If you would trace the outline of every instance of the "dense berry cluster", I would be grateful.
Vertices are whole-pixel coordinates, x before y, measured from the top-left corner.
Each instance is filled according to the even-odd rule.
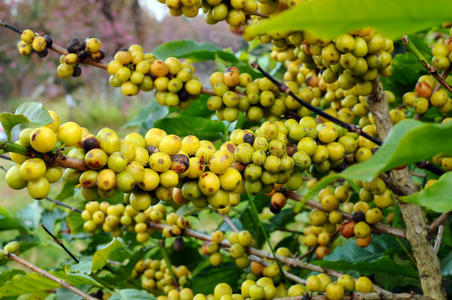
[[[57,69],[57,75],[62,78],[73,77],[79,77],[81,73],[80,63],[84,60],[88,58],[95,62],[99,62],[106,56],[101,50],[101,43],[99,39],[92,37],[90,37],[81,43],[79,39],[73,39],[66,49],[67,49],[68,53],[60,57],[60,64]]]
[[[120,87],[124,95],[131,96],[138,94],[139,90],[148,91],[155,90],[157,101],[162,105],[173,107],[188,108],[189,100],[197,97],[201,92],[202,86],[198,79],[194,76],[194,67],[190,64],[186,62],[182,63],[176,58],[172,57],[168,58],[164,61],[156,59],[152,53],[144,53],[143,48],[139,45],[135,44],[126,49],[120,50],[115,54],[114,59],[108,65],[107,70],[110,75],[110,84],[114,87]]]
[[[36,33],[29,29],[24,29],[21,34],[21,40],[17,43],[17,48],[20,54],[25,56],[30,54],[34,51],[40,57],[44,57],[48,55],[48,48],[52,47],[53,42],[52,38],[48,35],[40,35]]]
[[[432,51],[433,53],[432,64],[439,70],[448,70],[452,62],[452,30],[451,30],[447,39],[438,41],[433,47]]]
[[[187,267],[183,265],[176,267],[167,265],[165,260],[161,260],[146,258],[148,259],[143,259],[137,262],[132,272],[132,278],[140,278],[142,287],[146,289],[161,291],[168,295],[169,299],[172,299],[171,295],[177,292],[183,295],[188,294],[184,297],[179,298],[181,299],[193,299],[193,292],[187,288],[183,288],[191,278],[191,273]],[[177,283],[174,282],[169,269],[172,268],[173,273],[177,279]],[[177,290],[178,286],[182,290]]]

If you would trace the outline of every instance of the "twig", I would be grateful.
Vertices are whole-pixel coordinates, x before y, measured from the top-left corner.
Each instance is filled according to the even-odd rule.
[[[48,230],[45,226],[45,225],[41,223],[40,225],[46,232],[46,233],[50,235],[53,239],[72,259],[73,259],[78,265],[79,261],[66,247],[61,240],[54,235],[53,234],[53,233]]]
[[[442,238],[444,230],[444,224],[441,224],[438,229],[438,231],[436,239],[434,244],[434,248],[435,254],[438,254],[439,249],[441,245]]]
[[[10,160],[11,162],[11,158],[9,156],[2,154],[0,154],[0,158],[6,160]]]
[[[452,93],[452,88],[438,72],[436,68],[428,63],[427,61],[420,51],[408,37],[407,35],[403,35],[402,40],[403,44],[407,46],[409,50],[413,53],[422,64],[429,73],[446,89],[451,93]]]
[[[315,265],[304,262],[299,260],[295,258],[286,257],[278,255],[273,256],[273,254],[268,252],[263,251],[252,247],[250,247],[248,253],[265,259],[275,260],[275,259],[287,265],[313,271],[316,272],[325,273],[334,277],[338,277],[342,275],[342,273],[334,270],[325,268]],[[189,229],[184,229],[184,235],[196,238],[203,241],[212,241],[211,236],[204,234],[200,232]],[[385,290],[378,286],[374,285],[375,290],[380,294],[384,296],[388,299],[393,299],[388,297],[398,294],[393,294],[389,291]],[[148,225],[159,230],[163,230],[167,225],[159,223],[153,222],[149,222]],[[224,248],[229,248],[231,245],[229,241],[225,239],[218,245]]]
[[[296,258],[300,260],[310,255],[315,252],[315,251],[317,247],[316,245],[315,247],[313,247],[303,254],[300,255],[296,257]]]
[[[452,214],[452,209],[451,211],[445,212],[441,214],[438,218],[431,223],[429,227],[429,231],[430,233],[434,233],[439,226],[443,224]]]
[[[267,72],[256,62],[252,62],[250,65],[256,69],[260,72],[274,84],[278,87],[280,91],[294,98],[298,102],[305,107],[326,119],[348,130],[366,138],[371,141],[378,145],[382,145],[382,141],[362,131],[362,130],[359,126],[352,124],[345,123],[338,119],[332,116],[320,109],[306,102],[301,99],[295,94],[283,83],[278,82],[274,77]]]
[[[406,239],[405,232],[405,230],[399,228],[395,228],[381,223],[378,223],[371,226],[372,231],[378,233],[385,233],[390,234],[403,239]],[[306,203],[307,206],[318,209],[323,211],[323,209],[320,203],[312,200],[307,200]],[[286,191],[286,195],[290,198],[299,201],[302,199],[302,196],[292,191]],[[341,212],[344,218],[349,220],[352,219],[352,215],[342,211]]]
[[[22,145],[7,141],[2,141],[0,144],[0,149],[7,152],[11,152],[20,154],[25,155],[29,157],[40,157],[45,161],[47,165],[54,166],[60,166],[68,168],[76,169],[81,171],[88,170],[84,160],[75,158],[69,157],[59,152],[57,154],[45,153],[40,153],[33,150]],[[9,159],[2,156],[0,158]]]
[[[64,203],[57,200],[51,199],[53,198],[46,197],[44,199],[53,203],[60,206],[70,209],[70,210],[75,212],[79,213],[83,212],[80,209],[76,208]]]
[[[222,213],[219,213],[222,217],[224,221],[233,231],[238,232],[239,232],[239,231],[235,225],[233,223],[229,216],[221,214]]]
[[[31,263],[21,258],[14,254],[10,253],[8,253],[2,249],[0,249],[0,253],[1,251],[7,258],[20,264],[28,268],[44,277],[45,277],[59,284],[63,287],[71,291],[85,299],[92,300],[98,300],[98,299],[87,294],[66,282],[65,280],[58,278],[44,270],[39,268]]]
[[[5,22],[4,20],[0,19],[0,26],[7,28],[19,34],[22,34],[22,31],[19,29]]]
[[[170,261],[168,254],[166,250],[165,242],[162,238],[159,243],[160,245],[160,249],[163,257],[166,263],[172,279],[176,287],[177,290],[178,288],[178,281],[172,268],[174,268],[173,267]]]

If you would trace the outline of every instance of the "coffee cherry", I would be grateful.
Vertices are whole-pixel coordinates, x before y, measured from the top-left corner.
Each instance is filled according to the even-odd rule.
[[[148,193],[140,192],[135,192],[130,194],[130,203],[131,207],[137,211],[143,211],[147,209],[151,204],[151,197]]]
[[[20,244],[16,241],[12,241],[5,245],[4,250],[6,252],[9,254],[18,254],[20,246]]]
[[[97,186],[100,190],[105,191],[109,191],[113,190],[116,185],[116,176],[114,172],[112,170],[108,169],[103,169],[98,173],[97,180]]]
[[[30,139],[30,144],[33,148],[35,150],[42,153],[45,153],[50,151],[53,150],[56,145],[57,141],[57,138],[55,133],[52,129],[45,127],[35,129],[31,134]]]
[[[35,52],[42,52],[46,49],[47,45],[47,43],[44,37],[42,36],[35,36],[33,39],[32,43],[32,47]]]
[[[50,185],[48,181],[45,177],[40,177],[39,179],[28,181],[27,186],[27,188],[28,192],[32,198],[36,199],[40,199],[45,198],[48,194],[50,190]]]
[[[58,138],[61,142],[67,146],[73,146],[80,142],[81,138],[81,129],[79,125],[73,122],[68,122],[61,125],[58,130]]]
[[[85,162],[87,166],[91,169],[96,170],[102,169],[107,163],[108,159],[107,154],[102,150],[98,148],[96,148],[91,150],[86,153],[85,158]]]
[[[359,277],[356,282],[356,286],[355,288],[357,292],[365,293],[369,293],[372,292],[373,288],[373,284],[372,283],[368,277],[362,276],[363,277]]]
[[[21,166],[17,164],[9,168],[6,174],[5,179],[9,187],[18,190],[23,188],[27,185],[27,181],[21,177],[20,172],[20,170]]]
[[[359,222],[354,225],[354,234],[359,238],[365,238],[369,236],[370,234],[370,228],[368,224],[364,222]]]
[[[33,158],[25,161],[20,167],[20,175],[23,179],[27,181],[36,180],[44,176],[46,171],[46,167],[44,161],[38,158]]]
[[[314,275],[312,275],[308,277],[306,281],[306,288],[310,291],[320,291],[321,287],[321,283],[320,279],[316,276]]]
[[[335,283],[331,283],[327,285],[326,294],[329,300],[339,300],[343,298],[344,294],[344,289],[341,284]]]

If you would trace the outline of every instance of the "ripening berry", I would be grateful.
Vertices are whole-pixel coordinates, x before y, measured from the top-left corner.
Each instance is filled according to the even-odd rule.
[[[36,180],[44,176],[46,171],[46,166],[43,160],[42,160],[38,158],[33,158],[25,161],[20,167],[20,175],[23,179],[27,181]]]
[[[357,292],[365,293],[369,293],[372,292],[373,288],[373,285],[369,278],[364,276],[360,276],[356,281],[356,285],[355,288]]]
[[[17,45],[17,48],[20,54],[24,56],[28,55],[32,52],[32,48],[31,44],[27,43],[23,41],[19,41]]]
[[[321,283],[320,279],[316,276],[314,275],[312,275],[308,277],[306,281],[306,288],[310,291],[320,291],[321,287]]]
[[[102,150],[98,148],[96,148],[91,150],[86,153],[85,158],[85,162],[86,164],[90,169],[97,170],[101,169],[107,164],[108,158],[107,154]]]
[[[57,67],[57,75],[62,78],[67,78],[73,75],[74,71],[74,66],[63,63]]]
[[[202,85],[201,85],[200,81],[191,79],[193,80],[189,80],[186,82],[184,87],[188,94],[196,96],[200,94],[202,89]]]
[[[145,211],[151,204],[151,197],[149,193],[141,192],[135,192],[130,194],[130,204],[133,209],[137,211]]]
[[[97,186],[100,190],[105,191],[109,191],[113,190],[116,185],[116,176],[114,172],[112,170],[108,169],[103,169],[98,173],[97,182]]]
[[[35,36],[34,32],[33,31],[29,29],[25,29],[24,31],[23,29],[21,36],[21,40],[25,42],[26,43],[31,44]]]
[[[334,283],[329,283],[326,289],[326,295],[329,300],[339,300],[343,298],[344,294],[344,289],[341,285],[336,282]]]
[[[96,38],[89,38],[85,40],[86,46],[86,50],[90,52],[90,53],[94,53],[98,52],[101,48],[101,41]]]
[[[9,254],[18,254],[20,246],[20,244],[16,241],[12,241],[5,245],[4,250],[6,252]]]
[[[218,189],[215,193],[209,196],[208,196],[207,200],[210,205],[215,209],[222,209],[228,206],[229,204],[229,196],[228,192]]]
[[[171,155],[175,154],[180,151],[182,144],[182,140],[176,135],[172,134],[166,136],[162,138],[159,145],[158,146],[160,151],[168,154]]]
[[[46,39],[42,36],[35,36],[32,42],[32,47],[35,52],[42,52],[46,49],[47,45]]]
[[[306,290],[304,286],[300,284],[294,284],[296,285],[292,285],[288,290],[288,292],[287,292],[289,297],[297,297],[302,296],[306,294]]]
[[[5,179],[7,183],[10,188],[18,190],[23,188],[27,185],[27,181],[21,177],[20,172],[20,165],[16,164],[11,167],[8,170],[6,174]]]
[[[67,146],[73,146],[79,143],[81,139],[81,130],[80,126],[76,123],[72,122],[68,122],[61,125],[58,130],[58,139],[64,144]]]
[[[33,148],[35,150],[42,153],[46,153],[54,149],[56,145],[57,141],[57,137],[55,133],[52,129],[45,127],[35,129],[31,134],[30,139],[30,144]]]
[[[44,177],[51,183],[57,182],[62,176],[63,172],[63,170],[61,167],[57,166],[56,167],[52,167],[47,169]]]
[[[45,198],[48,194],[50,190],[50,185],[48,181],[45,177],[40,177],[39,179],[28,181],[27,186],[27,188],[28,192],[32,198],[36,199],[40,199]]]

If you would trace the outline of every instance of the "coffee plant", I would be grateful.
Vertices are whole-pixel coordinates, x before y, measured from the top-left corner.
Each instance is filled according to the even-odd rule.
[[[315,1],[257,0],[158,0],[167,6],[172,16],[196,17],[202,10],[207,25],[226,21],[230,30],[248,40],[248,49],[236,54],[211,44],[185,40],[168,42],[151,51],[135,43],[114,52],[102,46],[102,41],[95,37],[61,37],[1,20],[2,29],[17,32],[19,54],[47,59],[54,53],[60,54],[56,75],[69,81],[74,77],[90,80],[82,70],[95,67],[109,77],[109,84],[129,97],[147,92],[151,99],[127,126],[139,129],[123,135],[107,127],[94,132],[75,122],[62,123],[58,112],[46,109],[39,101],[21,103],[15,113],[1,112],[0,120],[8,139],[0,141],[6,184],[13,190],[26,189],[30,197],[37,200],[15,215],[0,206],[0,230],[10,232],[0,242],[0,299],[156,299],[160,300],[317,299],[446,299],[452,296],[452,224],[448,217],[452,214],[452,76],[452,6],[448,1],[332,0]],[[24,259],[22,253],[43,243],[47,237],[66,257],[60,265],[46,271]],[[207,85],[198,78],[194,62],[214,60],[218,69],[208,76]],[[60,192],[52,199],[48,192],[61,187]]]

